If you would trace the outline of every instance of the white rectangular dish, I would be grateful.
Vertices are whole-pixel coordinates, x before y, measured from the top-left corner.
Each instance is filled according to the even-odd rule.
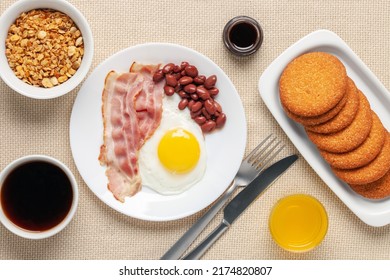
[[[375,111],[388,131],[390,130],[390,93],[371,71],[341,38],[331,31],[325,30],[318,30],[304,37],[284,51],[280,56],[275,59],[263,73],[260,78],[258,87],[261,96],[266,105],[284,131],[302,155],[320,177],[328,186],[346,205],[355,214],[365,223],[371,226],[383,226],[390,223],[390,198],[381,200],[369,200],[362,197],[353,192],[348,185],[341,181],[334,175],[329,166],[320,155],[317,149],[308,138],[302,126],[288,118],[283,109],[280,103],[279,94],[279,78],[283,70],[290,61],[301,54],[308,52],[319,51],[331,53],[337,57],[342,61],[346,68],[348,76],[352,78],[356,85],[367,97],[371,105],[372,110]]]

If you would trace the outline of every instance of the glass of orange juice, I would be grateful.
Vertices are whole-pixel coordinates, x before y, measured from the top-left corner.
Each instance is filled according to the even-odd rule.
[[[279,200],[273,208],[269,218],[269,229],[273,239],[283,249],[294,252],[306,252],[311,250],[318,246],[324,238],[327,232],[328,226],[328,219],[326,211],[322,204],[315,198],[309,195],[303,194],[293,194],[285,197]]]

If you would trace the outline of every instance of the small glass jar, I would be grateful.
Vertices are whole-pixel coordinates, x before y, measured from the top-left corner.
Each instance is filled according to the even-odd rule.
[[[223,40],[224,44],[229,51],[238,56],[246,56],[250,55],[254,53],[259,49],[262,44],[263,40],[263,31],[261,27],[258,22],[254,19],[250,17],[244,16],[238,16],[231,19],[225,26],[223,32]]]
[[[295,252],[307,252],[317,247],[322,241],[327,233],[328,225],[328,217],[325,209],[319,201],[310,195],[302,194],[296,194],[287,196],[279,200],[273,208],[269,218],[269,229],[273,239],[280,247],[288,251]]]

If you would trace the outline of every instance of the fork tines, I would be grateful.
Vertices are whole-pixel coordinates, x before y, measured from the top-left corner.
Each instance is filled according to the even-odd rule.
[[[247,157],[247,161],[254,167],[259,171],[263,170],[280,152],[285,146],[284,145],[280,145],[282,141],[277,141],[276,143],[274,142],[278,139],[272,134],[271,134],[263,140]]]

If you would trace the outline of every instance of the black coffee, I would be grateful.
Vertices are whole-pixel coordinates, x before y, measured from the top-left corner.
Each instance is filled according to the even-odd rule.
[[[68,177],[62,169],[50,163],[42,161],[33,161],[21,165],[16,168],[5,178],[1,191],[1,205],[6,216],[16,225],[24,229],[32,231],[44,231],[54,227],[64,220],[70,209],[72,204],[73,194],[71,183]]]
[[[256,42],[258,35],[256,30],[254,26],[251,24],[244,22],[236,24],[232,27],[229,36],[230,41],[238,48],[243,48],[243,49],[252,47]]]

